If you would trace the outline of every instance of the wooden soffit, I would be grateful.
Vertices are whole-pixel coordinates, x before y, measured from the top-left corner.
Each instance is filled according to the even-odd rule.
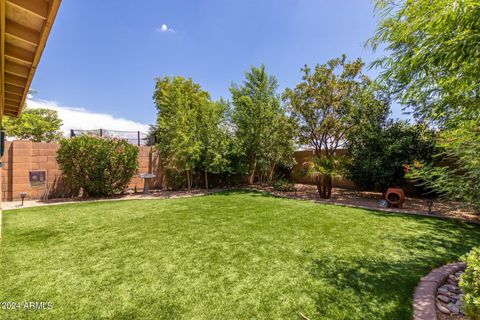
[[[0,111],[2,115],[17,116],[21,113],[24,104],[33,78],[58,10],[61,0],[0,0],[0,46],[1,66],[0,79],[1,83],[0,92]]]

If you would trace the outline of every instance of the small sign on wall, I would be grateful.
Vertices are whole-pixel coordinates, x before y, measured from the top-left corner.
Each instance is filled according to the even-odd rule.
[[[46,184],[46,171],[44,170],[37,170],[33,171],[30,171],[29,174],[29,181],[31,186],[34,187],[44,187]]]

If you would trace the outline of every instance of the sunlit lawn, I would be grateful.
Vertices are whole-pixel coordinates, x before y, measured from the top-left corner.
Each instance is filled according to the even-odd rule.
[[[32,208],[4,212],[4,237],[0,243],[0,301],[26,302],[31,301],[52,302],[52,310],[0,310],[0,318],[87,319],[194,319],[298,319],[301,313],[311,319],[411,319],[411,298],[418,280],[432,268],[457,259],[480,241],[480,227],[443,220],[317,204],[295,200],[283,199],[252,192],[233,191],[201,197],[165,200],[141,200],[86,203]]]

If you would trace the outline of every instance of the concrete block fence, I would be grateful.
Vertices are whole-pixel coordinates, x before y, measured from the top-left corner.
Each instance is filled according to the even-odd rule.
[[[20,199],[20,193],[25,192],[27,193],[26,199],[43,199],[55,197],[65,197],[72,196],[71,192],[63,181],[62,173],[56,161],[57,152],[60,146],[56,143],[42,143],[18,140],[16,141],[5,142],[5,151],[2,160],[3,166],[1,170],[2,179],[1,186],[1,195],[3,201],[10,201]],[[151,149],[151,147],[141,146],[139,154],[139,173],[151,172],[156,174],[157,178],[152,181],[152,185],[156,186],[161,185],[162,173],[158,154]],[[46,182],[45,186],[31,186],[29,178],[30,171],[42,170],[46,172]],[[143,180],[135,176],[130,183],[129,188],[136,188],[140,191],[143,187]]]
[[[1,196],[3,201],[10,201],[20,199],[20,193],[27,192],[26,200],[54,198],[71,197],[72,193],[64,182],[62,177],[62,173],[56,161],[56,156],[60,145],[56,143],[42,143],[29,141],[17,140],[13,141],[5,142],[5,151],[2,159],[3,167],[1,170],[2,177],[1,188]],[[163,172],[159,155],[151,147],[145,146],[140,146],[139,159],[139,173],[154,173],[157,177],[152,180],[151,187],[156,188],[162,188]],[[315,184],[315,180],[302,174],[303,164],[312,160],[313,152],[309,151],[299,151],[295,152],[296,165],[293,169],[293,180],[298,183]],[[36,170],[41,170],[46,172],[46,185],[41,187],[31,185],[29,179],[29,173]],[[334,187],[350,188],[354,187],[353,183],[346,179],[334,179]],[[140,192],[143,188],[143,180],[137,176],[130,181],[129,188],[135,188]],[[340,157],[345,153],[343,149],[338,151]]]

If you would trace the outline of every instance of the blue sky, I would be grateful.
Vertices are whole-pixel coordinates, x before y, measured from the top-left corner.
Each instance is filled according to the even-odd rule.
[[[58,108],[68,107],[73,110],[106,114],[113,119],[122,118],[144,124],[153,123],[157,117],[152,98],[155,76],[178,75],[191,77],[216,99],[230,97],[228,89],[232,82],[241,82],[245,71],[252,65],[265,64],[268,72],[277,76],[281,91],[286,87],[292,87],[301,80],[300,68],[305,64],[314,65],[345,53],[351,59],[359,57],[369,63],[375,56],[370,49],[364,48],[364,43],[374,32],[376,20],[373,14],[373,4],[368,0],[310,0],[261,0],[148,1],[133,1],[63,0],[55,23],[34,80],[32,86],[37,92],[34,99],[53,104]],[[399,107],[394,106],[393,117],[402,116]],[[378,72],[371,70],[366,72],[373,77]],[[96,127],[94,122],[89,127]]]

